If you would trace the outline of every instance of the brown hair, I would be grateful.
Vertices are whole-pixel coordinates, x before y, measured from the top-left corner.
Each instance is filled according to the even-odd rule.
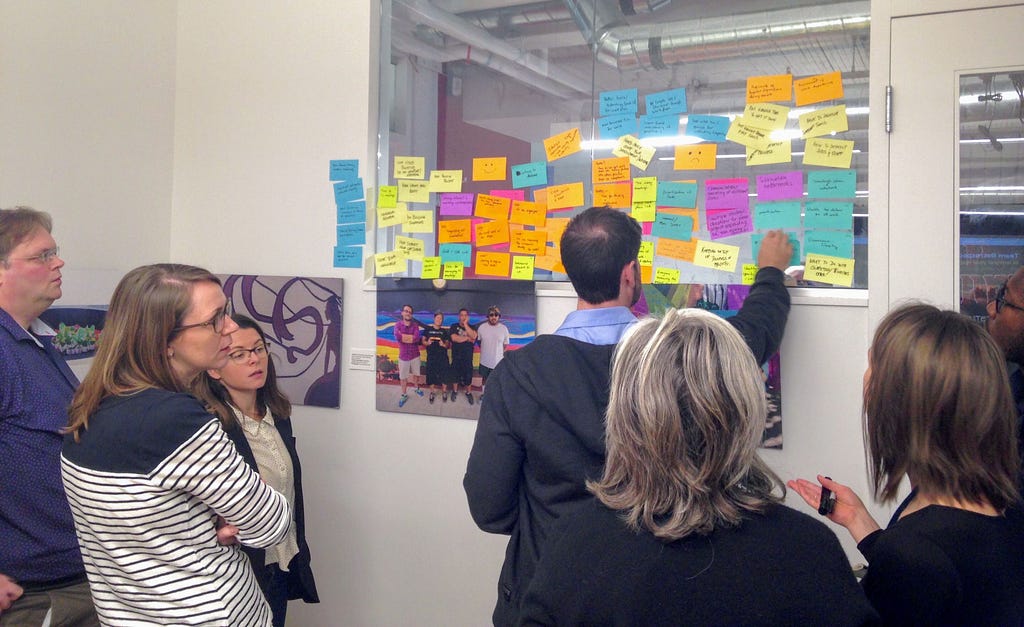
[[[220,285],[219,279],[205,269],[181,264],[154,264],[137,268],[126,274],[115,288],[98,343],[94,363],[75,394],[69,410],[70,421],[68,429],[78,439],[79,430],[88,427],[88,418],[105,398],[151,388],[157,388],[175,391],[186,391],[186,383],[178,380],[170,363],[167,348],[190,307],[193,287],[197,283],[207,281]]]
[[[52,232],[52,217],[47,213],[23,206],[18,206],[7,209],[0,209],[0,261],[6,264],[8,255],[37,228],[42,228],[48,232]]]
[[[876,328],[870,354],[870,374],[864,388],[863,421],[870,479],[876,496],[887,502],[895,498],[903,475],[909,475],[920,492],[973,503],[987,502],[1000,511],[1020,498],[1016,482],[1019,463],[1016,430],[1017,417],[1012,400],[1003,354],[987,332],[978,324],[956,312],[940,310],[931,305],[912,303],[891,311]]]

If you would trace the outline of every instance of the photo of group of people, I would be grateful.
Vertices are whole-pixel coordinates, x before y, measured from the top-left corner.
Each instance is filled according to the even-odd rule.
[[[376,405],[378,410],[475,419],[479,416],[479,403],[485,393],[487,378],[506,353],[528,344],[536,335],[536,313],[533,283],[500,284],[488,281],[456,281],[378,278],[377,290]]]

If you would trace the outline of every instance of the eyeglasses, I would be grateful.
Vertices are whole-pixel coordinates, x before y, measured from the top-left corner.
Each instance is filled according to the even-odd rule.
[[[36,262],[43,265],[49,264],[51,261],[59,256],[59,247],[55,247],[50,249],[45,250],[38,254],[33,256],[20,258],[12,258],[11,260],[29,261]]]
[[[238,349],[231,352],[228,356],[233,363],[239,364],[246,363],[249,359],[250,354],[254,356],[259,360],[265,358],[269,353],[268,347],[264,344],[259,344],[250,349]]]
[[[231,304],[229,301],[223,309],[219,310],[215,315],[208,320],[203,322],[180,326],[172,329],[172,333],[174,333],[193,328],[202,327],[210,327],[216,333],[221,333],[224,328],[224,322],[226,318],[232,315],[232,309]]]
[[[487,316],[488,318],[495,317],[500,317],[500,314],[498,313],[488,313]]]
[[[1007,290],[1007,284],[1005,281],[999,288],[996,294],[994,301],[996,305],[996,312],[1000,313],[1004,306],[1020,311],[1024,312],[1024,307],[1015,304],[1009,301],[1005,298]]]

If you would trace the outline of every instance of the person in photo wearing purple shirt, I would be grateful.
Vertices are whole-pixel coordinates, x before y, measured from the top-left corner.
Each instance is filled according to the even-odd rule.
[[[407,304],[402,307],[401,320],[397,321],[394,328],[394,334],[399,346],[399,375],[401,386],[401,395],[398,405],[401,409],[408,401],[407,388],[411,376],[419,377],[420,373],[420,346],[422,334],[420,326],[413,318],[413,307]],[[418,378],[414,380],[416,394],[422,397],[424,392],[419,388]]]

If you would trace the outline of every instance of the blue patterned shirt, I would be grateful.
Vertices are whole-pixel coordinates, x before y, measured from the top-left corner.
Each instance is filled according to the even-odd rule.
[[[574,339],[594,345],[610,345],[617,344],[625,332],[638,320],[628,308],[622,306],[595,309],[575,310],[569,314],[554,334]]]

